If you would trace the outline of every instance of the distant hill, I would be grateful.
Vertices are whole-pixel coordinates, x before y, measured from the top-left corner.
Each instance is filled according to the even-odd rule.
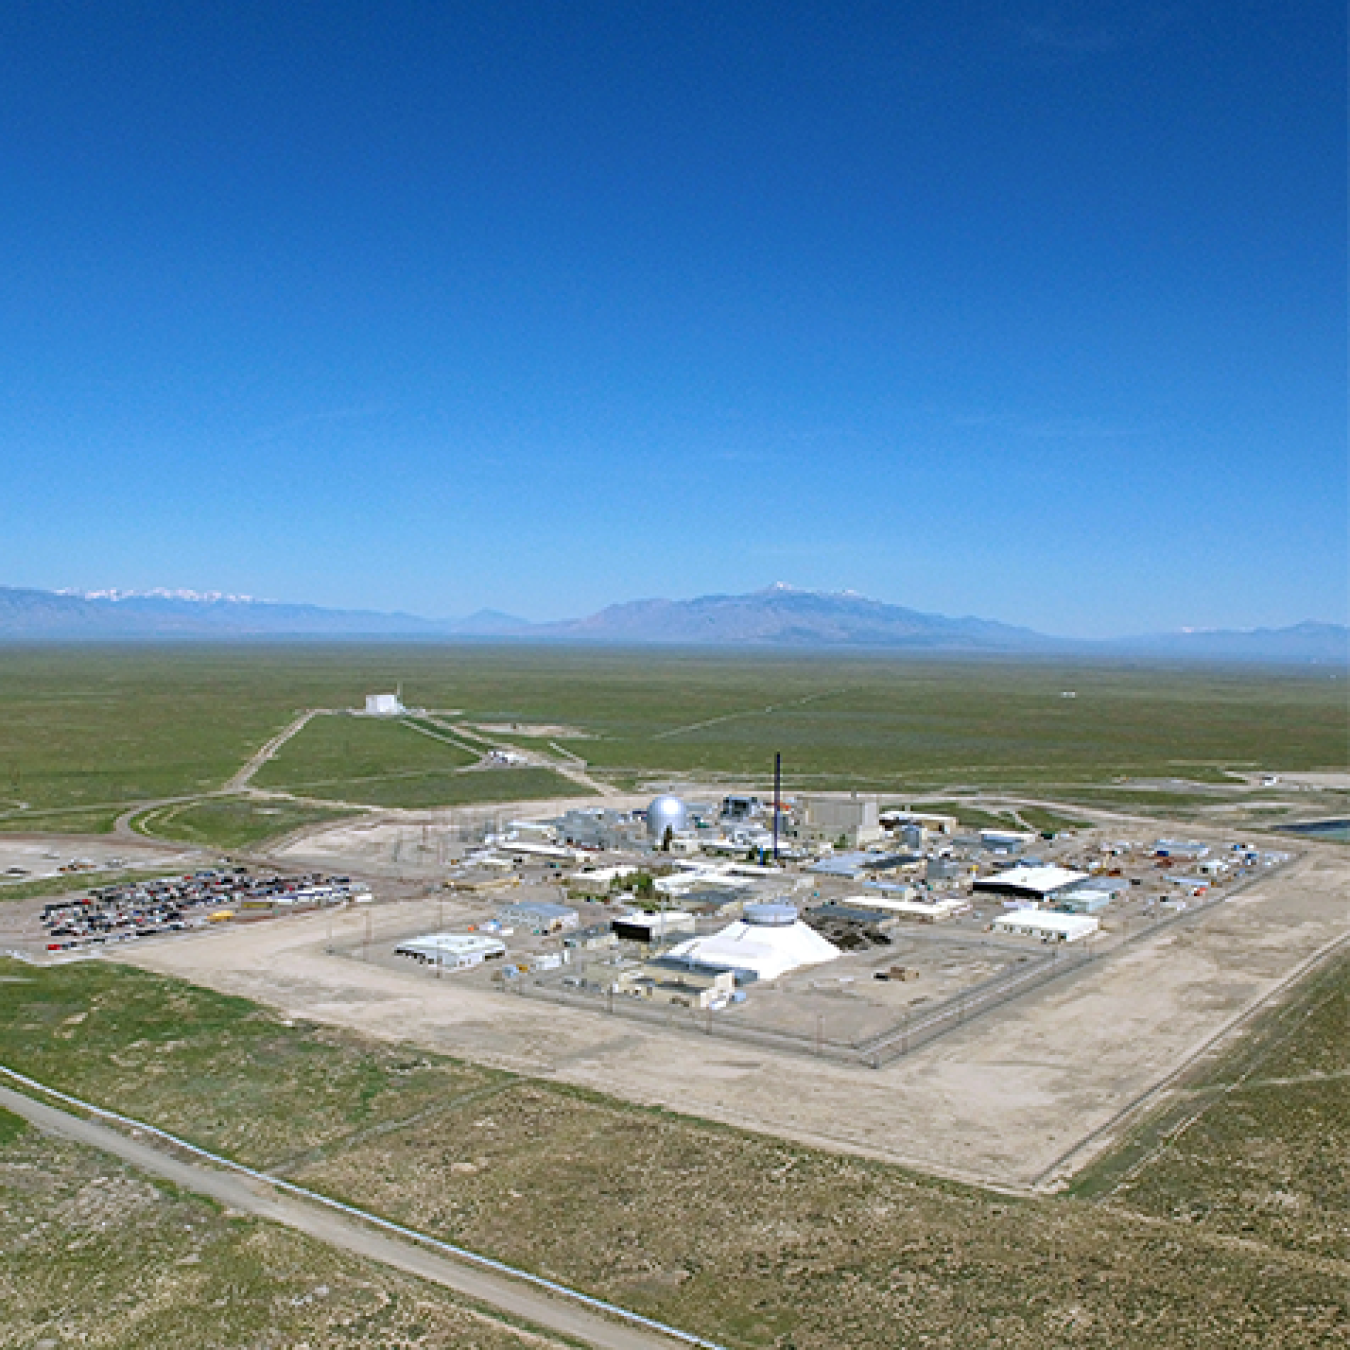
[[[1122,640],[1108,644],[1114,649],[1126,653],[1222,660],[1316,661],[1343,664],[1350,662],[1350,629],[1343,625],[1307,621],[1284,628],[1261,628],[1250,630],[1192,630]]]
[[[814,593],[780,584],[751,594],[707,596],[689,600],[652,599],[612,605],[587,618],[536,624],[490,609],[460,619],[432,620],[408,614],[276,603],[246,597],[175,592],[74,594],[0,587],[0,641],[61,641],[335,637],[450,639],[475,637],[616,645],[690,645],[1044,655],[1125,655],[1206,660],[1253,660],[1350,663],[1350,631],[1345,626],[1311,621],[1280,629],[1192,631],[1096,642],[1059,638],[977,617],[951,618],[867,599],[854,593]]]
[[[703,597],[687,601],[647,600],[611,606],[588,618],[536,627],[536,634],[595,642],[836,647],[1013,652],[1061,650],[1073,645],[1026,629],[972,617],[949,618],[866,599],[851,593],[817,593],[779,585],[747,595]]]
[[[35,641],[120,640],[160,638],[202,638],[240,636],[433,636],[443,631],[440,625],[411,615],[327,609],[309,605],[282,604],[237,597],[172,594],[106,594],[90,596],[0,587],[0,639]]]

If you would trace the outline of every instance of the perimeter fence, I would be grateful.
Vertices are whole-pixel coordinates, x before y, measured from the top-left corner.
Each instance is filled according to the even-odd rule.
[[[782,1052],[879,1069],[994,1010],[1171,929],[1195,920],[1271,873],[1272,868],[1244,879],[1217,895],[1213,892],[1181,909],[1139,921],[1136,927],[1078,944],[1049,944],[1029,957],[922,1010],[907,1012],[901,1020],[880,1032],[855,1041],[781,1030],[750,1022],[743,1015],[746,1004],[716,1011],[671,1005],[654,1005],[635,996],[521,980],[512,982],[509,992],[525,997],[604,1013],[648,1025]]]

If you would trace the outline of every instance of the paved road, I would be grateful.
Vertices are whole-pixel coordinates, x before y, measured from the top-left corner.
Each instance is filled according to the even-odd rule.
[[[655,1332],[611,1322],[591,1312],[445,1254],[370,1230],[358,1221],[237,1174],[181,1160],[108,1127],[71,1114],[0,1085],[0,1105],[44,1131],[114,1155],[134,1167],[234,1209],[295,1229],[330,1245],[414,1275],[540,1327],[566,1335],[602,1350],[671,1350],[679,1343]]]

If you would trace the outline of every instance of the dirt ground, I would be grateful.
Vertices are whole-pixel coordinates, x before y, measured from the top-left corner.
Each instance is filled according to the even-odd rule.
[[[297,1015],[593,1088],[619,1096],[805,1142],[886,1159],[921,1171],[1020,1191],[1056,1183],[1070,1157],[1076,1169],[1109,1144],[1120,1113],[1170,1076],[1319,952],[1350,936],[1350,857],[1335,846],[1309,846],[1298,861],[1208,912],[987,1015],[882,1070],[861,1069],[653,1027],[495,992],[327,954],[329,915],[306,916],[179,941],[148,941],[116,958],[263,1002]],[[407,931],[417,913],[381,906],[379,931]],[[333,918],[338,944],[360,939],[364,913]]]
[[[355,822],[321,826],[302,832],[270,853],[281,865],[298,869],[310,866],[327,871],[350,869],[369,876],[440,877],[449,861],[462,856],[467,846],[481,844],[484,830],[503,831],[509,821],[559,815],[569,809],[603,808],[625,810],[648,804],[649,796],[609,797],[603,801],[593,796],[537,802],[493,803],[423,812],[383,812]]]
[[[70,874],[72,890],[88,884],[81,879],[83,875],[125,867],[141,869],[163,868],[168,872],[199,864],[201,850],[170,844],[139,844],[124,840],[33,835],[0,838],[0,873],[5,881],[18,884],[58,877],[64,865],[77,861],[94,864],[83,871]],[[0,899],[5,894],[0,886]]]

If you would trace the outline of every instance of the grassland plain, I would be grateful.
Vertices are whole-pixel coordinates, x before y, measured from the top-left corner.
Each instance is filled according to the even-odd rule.
[[[1323,1255],[1315,1224],[1293,1243],[1209,1230],[1188,1220],[1075,1198],[1016,1200],[566,1087],[277,1020],[246,1001],[101,962],[41,969],[10,963],[0,974],[0,1054],[15,1068],[248,1161],[739,1347],[791,1350],[893,1350],[896,1345],[1022,1347],[1316,1347],[1345,1344],[1350,1336],[1346,1264]]]
[[[1197,1231],[1259,1241],[1270,1246],[1324,1254],[1350,1263],[1350,958],[1301,984],[1290,999],[1271,1009],[1240,1043],[1216,1063],[1188,1079],[1186,1087],[1113,1156],[1087,1172],[1078,1182],[1079,1193],[1104,1195],[1111,1206],[1191,1224]]]
[[[1044,832],[1055,833],[1066,830],[1089,828],[1091,823],[1081,818],[1032,806],[1018,806],[1017,816],[1031,829]]]
[[[26,811],[0,817],[0,833],[100,834],[111,832],[125,809],[125,803],[113,806],[91,810]]]
[[[214,1350],[218,1347],[422,1347],[432,1350],[518,1350],[558,1343],[523,1334],[452,1300],[445,1293],[375,1264],[352,1258],[287,1229],[223,1211],[211,1202],[153,1182],[101,1153],[43,1135],[0,1111],[0,1346],[6,1350],[81,1345],[120,1350],[173,1346],[186,1350]]]
[[[337,715],[316,717],[259,769],[254,779],[255,785],[300,791],[341,786],[352,781],[372,780],[393,775],[442,774],[469,766],[479,757],[443,739],[435,739],[398,719],[381,719]]]
[[[208,797],[151,810],[134,819],[133,828],[152,837],[208,845],[228,849],[246,848],[272,837],[307,826],[350,818],[354,813],[343,809],[318,807],[284,799],[260,799],[242,796]]]
[[[460,645],[296,646],[7,649],[0,660],[0,828],[36,810],[90,811],[217,789],[302,709],[356,707],[365,692],[402,683],[408,704],[446,710],[467,724],[561,724],[583,734],[557,741],[617,784],[680,776],[764,778],[774,750],[783,751],[791,786],[851,786],[910,791],[968,784],[1002,787],[1108,782],[1115,776],[1180,776],[1221,781],[1229,768],[1342,769],[1348,748],[1342,682],[1323,669],[924,659]],[[357,745],[358,719],[320,719],[260,773],[260,784],[327,783],[304,794],[393,805],[430,805],[463,789],[462,750],[398,727],[398,780],[384,752]]]
[[[93,888],[154,879],[167,874],[164,866],[153,869],[119,869],[96,870],[43,878],[34,881],[0,884],[0,902],[55,896],[87,896]]]

